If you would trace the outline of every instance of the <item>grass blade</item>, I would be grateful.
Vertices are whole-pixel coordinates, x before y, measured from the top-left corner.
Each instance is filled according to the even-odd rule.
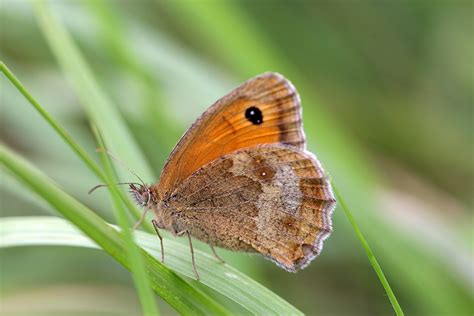
[[[10,70],[1,60],[0,63],[0,70],[7,78],[18,90],[39,113],[53,128],[58,134],[85,163],[101,180],[105,181],[105,175],[97,164],[92,160],[84,149],[75,142],[72,136],[43,108],[40,104],[29,92],[26,88],[14,74]]]
[[[130,263],[123,238],[119,233],[108,225],[95,213],[56,186],[52,181],[20,157],[4,146],[0,144],[0,163],[11,172],[22,182],[68,220],[72,222],[111,256],[128,269],[130,269]],[[159,295],[179,312],[185,314],[227,314],[226,310],[207,295],[192,287],[173,272],[168,269],[147,253],[141,250],[144,260],[148,278],[151,282],[152,287]]]
[[[117,182],[115,173],[108,157],[105,153],[101,155],[106,174],[108,187],[111,193],[115,212],[115,216],[120,226],[130,260],[130,265],[133,278],[143,310],[144,315],[159,315],[158,311],[153,293],[152,292],[146,274],[139,249],[135,243],[131,228],[131,224],[128,219],[127,213],[122,203],[119,191],[121,191],[113,184]],[[96,128],[92,128],[95,134],[100,148],[106,148],[100,135]]]
[[[97,175],[100,180],[104,182],[108,182],[106,174],[102,170],[80,145],[76,142],[66,129],[59,124],[40,104],[28,91],[15,75],[10,70],[4,63],[0,61],[0,70],[12,83],[20,92],[40,114],[53,128],[58,134],[83,161],[88,168]],[[122,190],[119,190],[120,197],[125,204],[132,215],[138,220],[140,217],[140,213],[136,207],[124,193]],[[149,222],[144,222],[142,227],[143,227],[150,232],[154,231]]]
[[[215,259],[197,251],[198,268],[201,273],[206,279],[201,282],[205,284],[238,303],[249,310],[257,314],[277,314],[281,311],[287,314],[292,314],[296,315],[301,314],[301,312],[267,289],[246,276],[231,268],[226,265],[222,266],[221,265],[215,266]],[[27,90],[8,68],[2,63],[0,63],[1,69],[4,74],[35,108],[66,142],[105,183],[108,179],[100,168],[74,140],[60,124],[46,112],[42,106],[35,100]],[[182,254],[176,255],[174,266],[175,270],[190,277],[195,275],[188,270],[192,263],[189,262],[188,249],[182,249],[182,246],[176,243],[172,248],[182,250]],[[148,237],[149,245],[156,244],[156,237]],[[159,251],[155,249],[155,255]],[[119,192],[123,193],[120,189]]]
[[[302,315],[301,312],[262,286],[226,264],[220,264],[210,255],[198,250],[197,255],[198,268],[203,277],[203,282],[221,293],[233,299],[254,314],[259,315]],[[53,217],[41,216],[37,217],[9,217],[0,219],[0,247],[37,246],[63,246],[82,247],[100,249],[95,243],[69,223],[61,219]],[[188,247],[174,240],[166,239],[167,250],[167,263],[176,271],[190,276],[194,273],[189,268],[190,263]],[[159,247],[156,242],[156,236],[139,231],[134,233],[138,244],[154,256],[158,258],[160,254]]]
[[[123,207],[121,201],[125,201],[138,218],[138,212],[125,195],[113,185],[109,185],[115,207],[117,217],[123,232],[125,243],[130,260],[130,266],[132,271],[132,275],[135,282],[143,309],[145,315],[158,315],[158,313],[152,291],[151,292],[141,258],[139,250],[133,242],[133,238],[129,230],[130,225],[127,220],[127,216]],[[78,145],[62,126],[53,119],[47,112],[31,95],[21,83],[1,61],[0,69],[42,116],[71,147],[76,153],[97,176],[107,183],[111,184],[116,181],[110,181],[110,176],[105,175],[95,162],[90,158],[82,147]]]
[[[368,243],[362,233],[345,201],[339,192],[337,188],[333,182],[332,183],[333,189],[336,195],[337,200],[354,230],[354,231],[361,243],[367,255],[369,261],[377,275],[388,296],[389,299],[395,312],[399,316],[403,316],[404,314],[402,309],[389,283],[384,274],[380,265],[377,260]]]
[[[144,178],[149,181],[156,179],[140,149],[132,137],[132,134],[118,111],[106,94],[102,91],[91,70],[60,20],[55,17],[51,11],[46,1],[33,1],[34,5],[36,16],[42,32],[61,67],[72,84],[86,112],[91,119],[98,127],[101,131],[108,147],[118,156],[132,166],[133,170]],[[129,175],[120,171],[120,174],[128,177]]]
[[[0,145],[0,162],[33,191],[39,195],[103,249],[123,265],[129,267],[124,248],[124,242],[118,233],[93,212],[58,188],[46,177],[4,146]],[[301,315],[300,311],[277,295],[245,275],[226,264],[221,264],[211,255],[195,249],[196,263],[201,276],[201,282],[225,296],[236,302],[254,314],[263,315]],[[182,314],[228,314],[225,310],[206,295],[192,287],[160,264],[155,258],[160,258],[159,244],[155,235],[142,232],[136,232],[138,244],[144,247],[149,252],[143,254],[146,269],[153,288],[166,301]],[[165,237],[165,247],[167,252],[166,263],[175,271],[194,278],[188,246],[169,239]],[[37,218],[30,219],[22,217],[13,226],[25,235],[36,234],[31,238],[33,243],[37,240],[41,240],[48,237],[49,233],[41,228],[44,221]],[[60,222],[60,227],[68,227],[77,235],[77,230],[63,220],[55,218],[48,218],[46,220]],[[3,223],[9,219],[0,219],[1,223],[0,235],[8,232]],[[52,237],[52,241],[63,243],[67,242],[67,238]],[[36,227],[28,229],[27,222]],[[2,235],[0,242],[7,240]],[[77,243],[76,237],[71,240]]]
[[[132,35],[127,32],[129,26],[125,16],[120,10],[120,6],[115,6],[113,2],[101,0],[90,0],[81,2],[96,20],[98,25],[97,31],[97,35],[102,46],[111,62],[111,65],[119,68],[140,87],[139,93],[140,97],[137,101],[137,105],[143,114],[143,127],[150,126],[150,132],[156,135],[163,135],[176,128],[167,118],[165,114],[167,109],[164,103],[164,92],[160,86],[160,81],[162,79],[157,77],[157,72],[153,71],[143,63],[143,56],[136,53],[136,46],[130,43],[130,38]],[[159,139],[167,145],[162,147],[171,147],[175,144],[176,140],[168,137]],[[167,152],[165,152],[159,155],[165,160]]]

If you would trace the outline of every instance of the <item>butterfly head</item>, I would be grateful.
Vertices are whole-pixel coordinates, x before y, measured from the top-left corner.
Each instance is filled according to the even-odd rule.
[[[151,186],[143,184],[135,184],[133,183],[129,185],[130,192],[132,196],[136,201],[139,206],[146,207],[150,206],[153,202],[155,202],[153,191],[152,192]]]

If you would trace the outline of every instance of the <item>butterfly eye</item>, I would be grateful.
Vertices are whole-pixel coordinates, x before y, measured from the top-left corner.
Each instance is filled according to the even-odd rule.
[[[253,106],[248,108],[247,108],[245,112],[245,116],[252,124],[257,125],[262,124],[263,122],[263,116],[261,110],[258,108]]]

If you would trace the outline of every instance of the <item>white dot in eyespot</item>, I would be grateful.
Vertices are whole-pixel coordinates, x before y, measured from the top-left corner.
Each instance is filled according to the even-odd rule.
[[[251,110],[250,113],[250,115],[255,115],[255,111],[253,110]]]
[[[262,176],[266,176],[266,172],[262,172],[261,174]]]

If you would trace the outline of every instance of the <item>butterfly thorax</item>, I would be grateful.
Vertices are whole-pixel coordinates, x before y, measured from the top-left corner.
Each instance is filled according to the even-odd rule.
[[[154,218],[156,222],[157,227],[161,229],[164,229],[170,232],[174,235],[178,234],[180,232],[178,228],[174,223],[172,213],[168,205],[162,201],[156,205],[157,206],[153,208],[154,214]]]
[[[170,205],[170,197],[165,197],[164,199],[160,199],[156,185],[148,185],[144,184],[142,185],[130,184],[129,188],[133,198],[134,198],[138,205],[147,208],[153,209],[155,214],[155,218],[158,228],[165,229],[175,234],[179,233],[178,227],[174,224],[173,219],[173,209]]]
[[[182,211],[181,209],[182,207],[177,199],[176,195],[168,194],[161,198],[159,196],[157,188],[157,185],[151,187],[151,191],[152,191],[155,198],[153,201],[153,205],[149,206],[154,210],[154,218],[158,227],[159,228],[164,229],[170,232],[174,235],[180,235],[189,228],[179,220],[181,216],[180,215]]]

